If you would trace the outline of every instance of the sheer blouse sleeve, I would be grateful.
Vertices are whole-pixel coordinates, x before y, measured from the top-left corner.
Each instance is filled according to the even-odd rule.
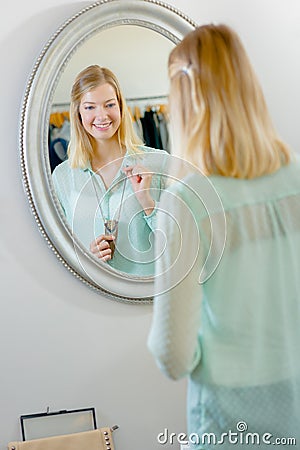
[[[165,375],[173,379],[179,379],[190,373],[200,361],[201,352],[198,337],[200,326],[200,321],[202,290],[199,281],[199,252],[200,238],[197,223],[193,213],[177,192],[165,192],[160,203],[160,210],[157,215],[156,244],[155,295],[154,299],[152,324],[148,338],[148,347],[158,366]]]

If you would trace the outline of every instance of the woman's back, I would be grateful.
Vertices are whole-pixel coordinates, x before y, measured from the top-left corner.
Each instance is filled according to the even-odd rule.
[[[176,379],[189,373],[188,422],[189,433],[196,433],[200,437],[205,433],[214,433],[218,441],[225,432],[237,432],[237,423],[242,420],[247,424],[249,433],[258,433],[261,440],[264,433],[269,433],[276,437],[296,437],[300,411],[300,362],[299,358],[300,326],[300,159],[273,174],[251,180],[244,180],[215,176],[206,178],[198,174],[192,174],[173,185],[163,194],[160,207],[166,214],[161,214],[157,226],[168,235],[167,252],[161,254],[156,266],[156,298],[152,328],[149,338],[149,347],[166,373]],[[198,336],[198,349],[195,353],[194,336]],[[207,183],[214,187],[208,195]],[[224,247],[224,225],[226,229],[226,239]],[[213,201],[214,196],[218,196],[220,201]],[[223,449],[229,441],[224,439]],[[200,237],[198,244],[196,238],[198,233]],[[197,283],[200,275],[201,284]]]
[[[203,293],[201,313],[202,320],[199,335],[202,359],[191,376],[190,391],[190,401],[193,405],[190,410],[190,430],[199,429],[199,434],[211,432],[217,435],[230,430],[237,432],[236,425],[240,419],[247,423],[248,432],[269,433],[277,437],[296,437],[300,411],[300,360],[299,355],[300,325],[300,160],[273,174],[251,180],[241,180],[224,177],[209,177],[221,200],[226,221],[226,241],[223,253],[217,268],[202,285]],[[209,207],[202,214],[203,208],[194,207],[191,196],[183,196],[185,201],[198,217],[201,240],[208,252],[211,241],[211,224],[221,211],[209,211]],[[188,185],[201,195],[201,178],[191,175]],[[221,254],[217,236],[213,251]],[[201,259],[201,265],[208,254],[204,252]]]
[[[224,449],[243,448],[245,444],[256,444],[261,450],[271,444],[278,445],[276,438],[299,438],[300,400],[300,365],[299,360],[300,328],[300,161],[293,161],[290,149],[280,138],[273,125],[261,86],[238,34],[225,24],[206,24],[198,27],[186,36],[171,52],[168,63],[170,86],[169,94],[172,153],[202,171],[208,178],[193,172],[174,184],[160,205],[162,212],[158,218],[158,226],[168,239],[165,251],[159,239],[156,265],[154,314],[148,342],[160,368],[171,378],[189,377],[188,414],[189,432],[197,436],[195,449],[210,448],[217,442]],[[235,433],[235,441],[229,438],[230,433]],[[247,432],[256,434],[247,440]]]

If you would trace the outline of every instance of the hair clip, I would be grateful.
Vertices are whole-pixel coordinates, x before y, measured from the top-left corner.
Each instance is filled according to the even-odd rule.
[[[183,73],[184,72],[185,74],[189,74],[190,70],[190,66],[186,66],[181,69]]]

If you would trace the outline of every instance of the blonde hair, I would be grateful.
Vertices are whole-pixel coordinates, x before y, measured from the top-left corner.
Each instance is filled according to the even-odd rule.
[[[142,140],[137,136],[134,130],[131,117],[126,102],[124,98],[118,81],[113,72],[106,68],[95,65],[91,65],[80,72],[77,76],[72,87],[71,93],[70,114],[70,120],[71,136],[68,148],[68,156],[71,168],[85,168],[87,164],[91,159],[93,155],[93,137],[89,135],[83,127],[79,110],[81,99],[84,94],[96,88],[100,85],[108,83],[114,88],[120,109],[121,121],[118,131],[118,137],[120,148],[123,146],[130,152],[135,153],[140,153],[139,146],[143,144]]]
[[[172,141],[174,154],[183,158],[195,165],[206,175],[219,175],[240,178],[252,178],[273,172],[289,162],[291,157],[290,150],[279,138],[272,124],[261,87],[238,35],[226,25],[211,25],[199,27],[187,35],[171,52],[169,58],[170,98],[170,115],[173,137]]]

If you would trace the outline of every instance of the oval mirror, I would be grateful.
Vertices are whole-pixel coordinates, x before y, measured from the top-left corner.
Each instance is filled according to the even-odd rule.
[[[167,77],[167,60],[170,49],[197,25],[184,14],[167,4],[153,0],[105,0],[93,4],[83,9],[66,21],[49,40],[36,61],[25,90],[21,114],[20,133],[20,151],[23,182],[33,215],[41,233],[61,263],[78,279],[101,294],[118,301],[145,303],[151,302],[153,293],[153,276],[142,276],[121,272],[95,259],[73,232],[63,216],[52,181],[52,164],[49,151],[49,130],[54,112],[67,112],[71,86],[77,73],[89,64],[97,64],[110,68],[117,76],[129,106],[138,104],[144,106],[146,102],[166,102],[168,86]]]

